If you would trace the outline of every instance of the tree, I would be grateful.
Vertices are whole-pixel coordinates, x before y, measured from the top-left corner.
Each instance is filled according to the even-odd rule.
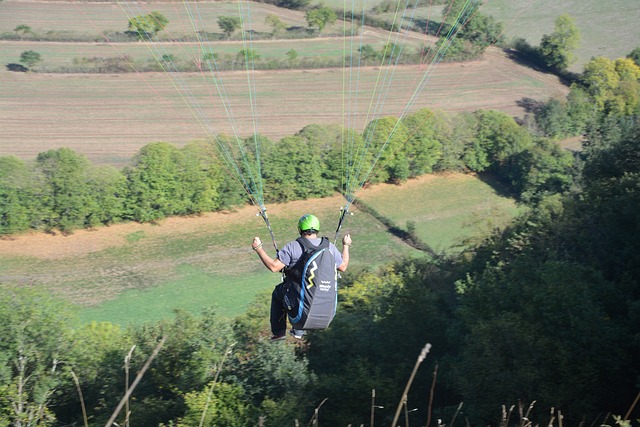
[[[244,389],[245,400],[254,406],[264,408],[268,401],[285,402],[293,401],[297,403],[281,410],[288,415],[288,420],[300,417],[301,413],[309,409],[312,390],[315,383],[315,376],[308,368],[308,362],[305,358],[297,356],[295,346],[285,345],[274,346],[262,339],[254,343],[245,342],[237,351],[236,355],[230,362],[230,369],[236,378],[235,382]],[[280,426],[287,424],[286,418],[280,420],[270,419],[267,415],[268,426]],[[309,398],[304,402],[298,401],[301,394],[306,394]]]
[[[154,11],[146,15],[139,15],[130,19],[128,25],[129,30],[136,34],[140,39],[148,39],[164,29],[169,24],[169,20],[165,16],[158,12]]]
[[[271,34],[273,38],[275,35],[287,27],[285,25],[277,15],[272,14],[268,14],[265,19],[265,24],[266,24],[272,28]]]
[[[443,13],[445,22],[450,28],[454,26],[461,27],[467,24],[470,19],[477,15],[480,4],[472,4],[470,7],[470,3],[465,0],[453,0],[444,8]]]
[[[260,56],[255,49],[242,49],[237,55],[237,61],[244,65],[249,64],[253,65],[254,63],[260,59]]]
[[[573,182],[572,170],[573,158],[570,152],[561,148],[558,144],[545,140],[539,140],[533,145],[509,158],[506,165],[502,168],[501,175],[514,192],[524,201],[528,203],[539,202],[545,197],[555,194],[561,194],[567,191]]]
[[[472,4],[464,0],[454,0],[447,5],[443,10],[444,17],[447,27],[445,31],[453,31],[456,35],[455,39],[451,40],[451,45],[448,47],[446,55],[449,58],[465,58],[476,57],[483,53],[486,48],[492,44],[502,42],[503,25],[491,16],[486,16],[479,12],[479,3]],[[440,47],[446,40],[446,38],[441,38],[436,46]]]
[[[90,211],[85,220],[85,224],[88,228],[100,225],[107,225],[117,223],[122,221],[126,214],[125,208],[127,192],[126,178],[122,172],[110,166],[103,166],[99,167],[93,167],[88,170],[86,175],[88,191],[95,203],[95,208]]]
[[[197,315],[176,309],[173,319],[167,319],[148,325],[130,328],[127,332],[130,342],[137,344],[131,359],[132,371],[136,371],[142,366],[154,349],[162,336],[166,338],[161,354],[154,362],[154,368],[148,371],[136,390],[135,397],[140,403],[131,415],[131,425],[159,425],[181,416],[185,410],[184,399],[187,394],[203,390],[211,381],[232,347],[233,339],[230,323],[219,316],[211,309],[207,309]],[[229,403],[233,402],[242,405],[237,399],[233,398]],[[227,369],[227,364],[221,367]],[[218,407],[218,411],[225,409]]]
[[[185,403],[188,408],[184,417],[174,424],[177,427],[187,427],[199,425],[209,427],[243,427],[251,424],[252,420],[251,414],[256,410],[244,401],[243,391],[242,387],[222,382],[212,382],[201,392],[196,391],[185,394]]]
[[[447,30],[453,30],[456,34],[456,39],[454,39],[452,45],[454,51],[447,56],[455,56],[456,51],[468,50],[463,48],[462,40],[466,40],[475,46],[481,52],[492,44],[501,41],[501,35],[503,31],[503,25],[492,17],[484,15],[479,12],[479,3],[471,4],[464,0],[453,0],[443,11],[445,22],[448,26]]]
[[[208,69],[212,69],[212,68],[218,59],[219,55],[215,52],[210,51],[205,53],[204,53],[202,57],[202,62],[206,63]]]
[[[379,55],[378,53],[372,45],[368,44],[362,46],[358,48],[361,57],[364,61],[373,60],[371,61],[378,59]]]
[[[22,25],[19,25],[14,28],[14,32],[22,36],[26,36],[28,34],[32,33],[32,30],[30,26],[24,24],[20,24]]]
[[[148,19],[152,21],[153,25],[154,35],[161,31],[164,30],[169,23],[169,20],[165,16],[160,13],[156,11],[153,11],[147,15]]]
[[[587,220],[591,225],[594,255],[593,261],[601,265],[607,277],[615,277],[626,288],[635,290],[635,298],[640,299],[640,289],[637,285],[640,274],[640,263],[636,255],[640,249],[638,230],[640,207],[640,137],[640,125],[637,120],[631,121],[626,118],[618,118],[600,132],[605,137],[599,141],[599,135],[588,134],[589,143],[587,144],[586,157],[582,175],[584,188],[585,207],[590,214]]]
[[[59,229],[65,232],[70,232],[75,229],[85,227],[87,218],[98,209],[95,200],[89,189],[87,175],[90,168],[90,164],[86,157],[79,155],[69,148],[61,148],[57,150],[50,150],[38,155],[36,161],[36,171],[41,175],[42,201],[44,216],[44,224],[47,229]]]
[[[51,425],[54,419],[50,406],[55,392],[64,380],[67,368],[65,364],[72,340],[70,334],[72,320],[69,307],[39,291],[15,288],[0,285],[0,366],[0,424],[19,426],[44,426]]]
[[[0,157],[0,235],[6,235],[28,230],[30,223],[29,193],[27,187],[31,174],[26,165],[23,161],[16,157],[9,156]]]
[[[583,73],[581,77],[581,81],[584,86],[599,110],[603,110],[606,103],[610,101],[614,96],[614,91],[618,86],[620,81],[620,77],[616,70],[614,61],[604,57],[597,57],[592,59],[585,65]]]
[[[628,56],[627,54],[627,57],[633,60],[636,64],[636,65],[640,66],[640,47],[636,47]]]
[[[631,58],[618,58],[615,62],[615,69],[621,79],[615,91],[617,101],[618,111],[620,111],[621,115],[630,116],[634,114],[640,113],[640,66],[635,63]]]
[[[337,16],[334,10],[329,7],[325,6],[321,6],[307,11],[305,17],[309,27],[317,27],[319,32],[321,33],[325,26],[335,23],[337,20]]]
[[[380,56],[386,64],[391,64],[398,61],[398,59],[402,51],[403,46],[392,42],[387,42],[381,49]]]
[[[218,210],[223,204],[222,199],[226,196],[221,193],[221,184],[224,178],[221,168],[212,157],[211,153],[205,144],[195,142],[189,144],[180,150],[184,153],[183,162],[183,183],[181,192],[185,200],[185,210],[187,214],[199,213]]]
[[[137,155],[133,166],[125,169],[129,195],[127,199],[128,209],[134,220],[145,222],[163,218],[177,211],[176,206],[179,202],[178,186],[179,173],[178,158],[180,154],[177,148],[167,143],[152,143],[143,147]]]
[[[409,133],[404,123],[393,117],[384,117],[372,121],[364,131],[363,136],[367,148],[363,148],[366,153],[362,158],[362,168],[355,182],[362,182],[367,181],[372,183],[381,182],[402,182],[410,177],[408,159],[401,150],[405,148]]]
[[[580,32],[578,28],[575,24],[575,20],[565,13],[556,19],[554,32],[549,35],[545,34],[542,38],[540,48],[540,52],[546,66],[555,71],[565,71],[574,60],[574,51],[579,47],[580,41]]]
[[[596,115],[596,110],[593,105],[593,102],[584,88],[577,85],[573,85],[567,98],[567,112],[570,118],[570,123],[571,135],[580,135],[584,133],[588,125],[593,123]]]
[[[20,62],[24,63],[28,68],[32,68],[36,65],[42,61],[41,55],[39,53],[29,50],[31,51],[25,51],[21,53],[20,58]]]
[[[548,137],[557,138],[563,138],[572,134],[572,121],[568,111],[567,103],[555,98],[546,102],[536,111],[535,116],[536,122],[539,127]]]
[[[66,367],[72,369],[81,387],[82,393],[82,403],[74,382],[70,378],[60,386],[53,405],[60,425],[82,424],[83,417],[79,410],[83,402],[87,409],[89,418],[97,424],[104,423],[113,410],[113,402],[120,398],[123,392],[123,381],[125,376],[123,370],[123,360],[133,345],[121,327],[107,322],[93,323],[74,327],[72,334],[72,344],[65,362]]]
[[[409,138],[404,151],[406,157],[409,162],[409,167],[411,176],[419,176],[427,173],[431,173],[435,164],[442,158],[442,144],[437,138],[436,133],[435,122],[440,119],[431,111],[427,109],[422,109],[417,112],[407,116],[404,122],[409,134]]]
[[[510,116],[501,112],[490,110],[479,110],[475,114],[478,119],[478,128],[476,137],[480,144],[487,152],[490,163],[499,165],[504,162],[510,156],[524,150],[532,145],[531,135],[523,128]]]
[[[227,16],[220,16],[217,22],[219,26],[223,31],[226,35],[228,40],[234,32],[240,27],[241,21],[239,17]]]
[[[263,174],[265,181],[264,192],[273,201],[284,201],[309,198],[310,197],[324,197],[330,195],[333,191],[331,183],[323,178],[325,167],[322,161],[321,150],[318,145],[307,141],[300,136],[292,136],[284,138],[262,153],[260,157],[264,159]]]
[[[171,64],[176,62],[176,58],[174,54],[163,54],[161,59],[162,59],[163,62]]]
[[[342,284],[339,312],[330,328],[320,334],[310,334],[308,340],[313,350],[308,352],[309,366],[318,376],[317,395],[321,397],[339,395],[341,399],[329,399],[323,407],[322,424],[335,425],[368,425],[372,389],[376,389],[376,404],[383,406],[376,416],[388,417],[395,407],[417,355],[426,342],[432,342],[436,359],[447,359],[452,349],[446,345],[447,335],[453,326],[450,315],[453,303],[453,283],[456,279],[441,266],[425,259],[406,259],[373,271],[360,274],[349,283]],[[412,406],[426,399],[433,370],[426,367],[420,370],[409,397]],[[437,396],[442,397],[445,393],[446,385],[439,381]],[[340,354],[330,364],[322,362],[332,355]]]
[[[290,50],[286,52],[287,60],[288,61],[290,66],[292,67],[296,64],[298,56],[298,52],[296,50],[292,49],[290,49]]]
[[[468,23],[461,29],[459,36],[475,45],[483,50],[493,44],[500,43],[503,39],[503,24],[497,21],[494,17],[481,14],[482,13],[475,13]]]
[[[440,119],[436,122],[438,138],[442,145],[442,158],[433,168],[437,171],[463,171],[467,169],[467,163],[465,159],[468,148],[472,146],[477,124],[477,120],[472,113],[458,113],[455,117],[439,112]]]
[[[345,131],[341,126],[335,125],[321,125],[314,124],[306,126],[295,135],[305,139],[310,145],[319,147],[320,151],[321,161],[323,168],[322,175],[328,186],[337,190],[343,182],[343,170],[345,158],[345,152],[343,142],[347,141],[354,146],[360,146],[362,143],[361,138],[353,131]]]

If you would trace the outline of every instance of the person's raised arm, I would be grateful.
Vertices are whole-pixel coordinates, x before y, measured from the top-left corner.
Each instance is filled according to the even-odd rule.
[[[342,262],[337,268],[338,270],[343,272],[347,269],[350,259],[349,248],[352,242],[350,234],[345,234],[342,240],[343,247],[342,252]]]
[[[256,236],[252,242],[252,246],[253,250],[257,253],[260,259],[267,269],[273,272],[277,272],[283,269],[286,266],[277,258],[272,258],[268,255],[264,249],[260,238]]]

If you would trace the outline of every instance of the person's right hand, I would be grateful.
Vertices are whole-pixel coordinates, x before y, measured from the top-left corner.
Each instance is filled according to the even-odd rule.
[[[342,244],[346,246],[350,246],[352,242],[352,240],[350,236],[350,234],[345,234],[342,240]]]

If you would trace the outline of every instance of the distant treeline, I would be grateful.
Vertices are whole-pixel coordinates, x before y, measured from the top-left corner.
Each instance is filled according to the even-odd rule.
[[[217,160],[215,142],[193,142],[181,148],[165,142],[151,143],[142,148],[129,165],[120,170],[113,167],[96,165],[67,147],[40,153],[34,161],[25,161],[13,156],[0,157],[0,234],[6,235],[31,229],[70,232],[76,229],[129,221],[147,222],[173,215],[189,215],[225,209],[249,201],[240,182],[241,175],[232,172],[260,165],[265,202],[276,202],[328,196],[339,190],[348,166],[343,166],[343,129],[336,126],[309,125],[296,134],[275,142],[259,136],[260,154],[256,157],[253,136],[243,142],[249,157],[235,165],[226,165]],[[451,115],[423,109],[402,119],[387,117],[372,122],[361,136],[349,132],[354,147],[367,147],[367,154],[357,159],[358,165],[352,165],[352,178],[360,181],[375,162],[376,167],[368,182],[372,184],[382,182],[398,183],[427,173],[450,171],[492,172],[522,200],[533,201],[543,196],[566,190],[571,182],[572,156],[554,143],[534,135],[504,113],[489,111]],[[385,144],[379,158],[374,158]]]

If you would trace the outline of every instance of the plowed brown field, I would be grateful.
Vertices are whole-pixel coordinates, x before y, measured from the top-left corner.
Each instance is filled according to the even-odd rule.
[[[414,66],[401,66],[391,74],[377,67],[361,68],[357,77],[349,77],[340,69],[255,71],[255,114],[251,112],[246,72],[227,72],[221,77],[228,106],[226,112],[210,79],[206,84],[200,74],[183,74],[184,83],[206,116],[206,126],[217,133],[233,133],[234,126],[240,136],[252,135],[254,128],[261,134],[275,140],[295,133],[309,123],[346,125],[361,130],[378,107],[381,115],[397,115],[425,107],[454,111],[472,111],[478,109],[497,109],[516,116],[525,114],[520,102],[527,98],[541,100],[565,94],[568,90],[555,76],[537,72],[513,62],[500,50],[492,49],[480,60],[465,63],[441,64],[431,70]],[[63,146],[71,148],[98,163],[123,164],[147,142],[164,141],[179,144],[206,136],[205,130],[183,98],[186,90],[176,88],[165,73],[133,73],[113,75],[72,75],[0,72],[2,95],[0,99],[0,154],[32,158],[38,153]],[[414,94],[426,75],[430,76],[419,96]],[[352,106],[344,105],[350,98]],[[352,118],[348,123],[345,114]]]

